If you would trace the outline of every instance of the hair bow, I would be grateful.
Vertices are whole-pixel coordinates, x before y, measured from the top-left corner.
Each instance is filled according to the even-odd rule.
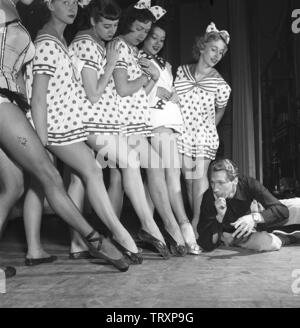
[[[223,30],[219,31],[216,27],[216,26],[212,21],[208,26],[206,30],[206,33],[208,33],[214,32],[218,33],[227,45],[228,45],[230,41],[230,37],[229,33],[225,30]]]
[[[159,6],[152,6],[151,8],[151,0],[140,0],[135,4],[134,8],[139,9],[148,9],[153,14],[156,19],[157,20],[158,20],[163,17],[166,13],[167,11],[163,8]]]

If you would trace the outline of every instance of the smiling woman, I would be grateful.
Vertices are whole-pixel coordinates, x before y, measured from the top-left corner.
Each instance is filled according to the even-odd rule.
[[[193,225],[195,230],[199,221],[201,204],[203,195],[208,187],[207,172],[210,161],[214,159],[219,146],[219,140],[217,130],[217,126],[223,117],[230,94],[231,90],[229,86],[214,67],[223,57],[226,53],[230,39],[228,32],[217,30],[216,25],[212,23],[208,26],[204,36],[197,38],[193,49],[193,53],[196,63],[191,65],[183,65],[178,68],[175,86],[180,99],[181,107],[184,123],[183,128],[183,132],[178,139],[178,145],[179,151],[182,155],[182,168],[187,186],[189,200],[193,213]]]

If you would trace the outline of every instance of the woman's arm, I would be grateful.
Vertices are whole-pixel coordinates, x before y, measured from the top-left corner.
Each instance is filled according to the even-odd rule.
[[[98,80],[96,71],[90,68],[84,67],[81,74],[82,74],[83,85],[87,96],[91,103],[93,104],[98,102],[106,87],[112,75],[114,68],[114,66],[106,66],[105,72]]]
[[[129,81],[128,79],[128,75],[126,70],[121,68],[116,68],[113,74],[117,92],[122,97],[130,96],[138,91],[143,87],[147,87],[145,86],[149,83],[148,81],[148,77],[144,74],[141,75],[141,76],[134,80]]]
[[[26,95],[26,87],[23,74],[22,75],[22,71],[21,70],[18,74],[17,79],[17,84],[19,88],[21,94],[22,93],[25,97]]]
[[[216,112],[215,119],[216,126],[218,126],[218,125],[222,119],[224,115],[225,111],[225,107],[221,109],[220,108],[216,108]]]
[[[90,68],[86,67],[83,68],[82,73],[83,85],[87,96],[91,103],[96,103],[99,99],[103,93],[112,75],[119,56],[119,47],[117,42],[113,41],[107,45],[106,56],[106,65],[104,71],[104,73],[98,80],[96,71]]]
[[[32,94],[31,107],[32,117],[37,133],[41,140],[44,146],[48,141],[47,116],[47,93],[50,76],[45,74],[34,74]]]

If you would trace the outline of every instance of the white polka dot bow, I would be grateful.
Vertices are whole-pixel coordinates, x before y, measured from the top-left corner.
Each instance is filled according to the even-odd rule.
[[[151,8],[151,0],[142,0],[138,1],[134,7],[134,8],[139,9],[148,9],[153,14],[156,19],[157,20],[158,20],[163,17],[166,13],[167,11],[163,8],[159,6],[152,6]]]
[[[219,31],[216,27],[216,26],[212,21],[208,26],[206,30],[206,34],[207,33],[215,32],[219,34],[227,45],[228,45],[230,41],[230,37],[229,33],[225,30],[223,30]]]

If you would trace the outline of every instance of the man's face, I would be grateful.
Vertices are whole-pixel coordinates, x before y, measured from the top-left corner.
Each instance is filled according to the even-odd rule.
[[[221,170],[223,171],[218,171],[212,172],[210,182],[211,187],[213,191],[215,198],[219,198],[221,197],[226,199],[227,198],[234,192],[236,184],[237,184],[237,178],[236,178],[232,181],[229,180],[227,173],[225,170]]]

